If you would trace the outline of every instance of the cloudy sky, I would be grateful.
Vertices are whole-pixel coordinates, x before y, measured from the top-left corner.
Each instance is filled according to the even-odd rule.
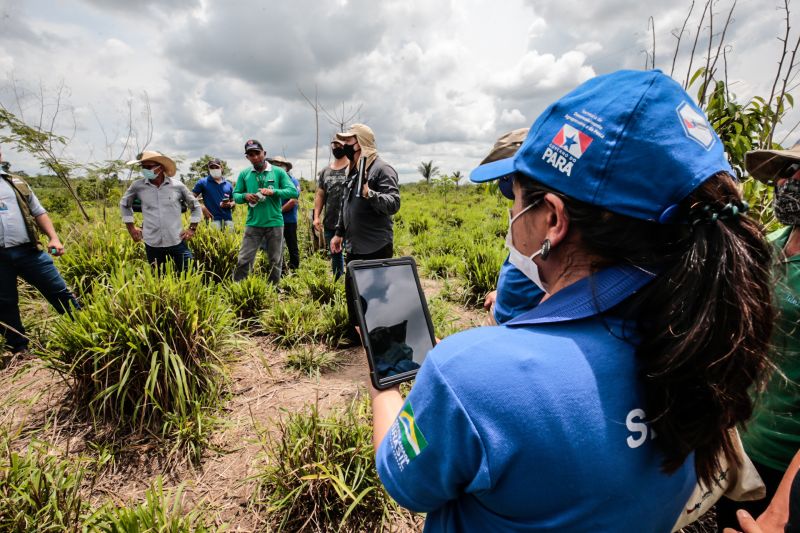
[[[343,117],[368,124],[375,130],[379,151],[400,173],[402,182],[417,179],[416,166],[430,159],[444,172],[468,171],[484,156],[499,133],[530,125],[549,102],[590,77],[623,68],[642,68],[653,37],[648,31],[648,17],[655,18],[656,66],[670,72],[676,40],[671,33],[681,27],[692,1],[564,0],[508,0],[502,3],[485,0],[329,0],[325,2],[305,0],[0,0],[0,103],[32,123],[52,115],[59,86],[63,86],[56,131],[73,138],[65,154],[83,163],[131,155],[147,141],[147,103],[153,123],[150,147],[190,162],[207,153],[227,159],[236,171],[244,166],[243,141],[252,137],[261,140],[270,155],[282,154],[295,163],[294,175],[310,177],[314,164],[315,114],[299,90],[328,111],[320,114],[320,166],[328,162],[327,141]],[[783,16],[776,0],[739,0],[727,35],[729,80],[739,98],[768,94],[777,65]],[[683,80],[703,1],[698,1],[683,40],[674,77]],[[17,168],[36,173],[36,162],[5,147],[4,156]],[[732,2],[720,0],[715,5],[714,29],[721,28]],[[122,150],[131,123],[136,137]],[[800,20],[798,4],[792,17],[795,28]],[[705,33],[697,48],[708,46]]]

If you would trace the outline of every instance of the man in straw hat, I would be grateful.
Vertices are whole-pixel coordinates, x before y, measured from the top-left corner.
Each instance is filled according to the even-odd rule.
[[[80,307],[73,293],[68,289],[51,256],[62,256],[64,248],[46,211],[26,182],[21,177],[5,173],[4,167],[0,172],[0,333],[4,338],[6,347],[14,353],[25,352],[29,343],[20,316],[18,290],[18,277],[23,279],[38,290],[59,313],[67,313]],[[48,237],[47,253],[42,250],[39,240],[40,232]],[[0,344],[0,353],[4,347]]]
[[[180,271],[187,267],[193,256],[185,242],[193,237],[197,226],[203,217],[199,202],[181,181],[173,179],[176,172],[176,165],[173,160],[157,151],[144,151],[127,164],[140,166],[142,178],[132,183],[121,199],[120,204],[122,219],[135,243],[144,240],[148,261],[155,266],[160,266],[168,260],[174,261],[176,270]],[[134,217],[134,201],[139,200],[143,217],[142,228],[135,226]],[[190,226],[184,230],[182,215],[183,206],[187,206],[191,209]]]
[[[374,134],[368,126],[361,124],[354,124],[349,131],[335,135],[343,144],[345,155],[350,162],[349,173],[340,216],[335,235],[330,243],[331,253],[342,252],[343,240],[346,244],[346,261],[366,259],[384,259],[393,257],[393,223],[392,216],[400,210],[400,199],[397,171],[378,156]],[[348,308],[351,326],[350,338],[356,343],[360,340],[355,331],[357,321],[352,299],[350,284],[346,282]],[[366,159],[366,176],[359,191],[356,185],[359,161],[362,157]]]
[[[289,270],[296,270],[300,264],[300,257],[297,236],[298,208],[299,204],[299,197],[297,198],[289,198],[282,200],[282,205],[281,209],[284,223],[283,230],[284,242],[285,246],[289,253],[289,261],[287,265]],[[281,156],[266,159],[271,164],[282,168],[287,174],[297,190],[298,194],[301,192],[300,183],[290,172],[293,166],[287,159]]]
[[[774,246],[779,263],[776,273],[774,301],[780,312],[772,335],[773,358],[778,365],[765,391],[760,395],[752,417],[740,432],[744,449],[766,485],[767,493],[765,499],[749,502],[736,502],[723,498],[717,503],[717,520],[720,532],[725,527],[737,527],[736,509],[745,509],[762,524],[772,516],[764,513],[800,445],[800,334],[796,325],[800,322],[800,142],[787,150],[754,150],[745,155],[745,168],[752,177],[774,188],[774,216],[785,226],[767,236]],[[784,524],[779,524],[781,532]]]

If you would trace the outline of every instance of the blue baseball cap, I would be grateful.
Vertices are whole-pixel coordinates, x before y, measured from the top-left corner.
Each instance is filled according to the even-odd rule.
[[[482,165],[471,171],[470,179],[474,182],[487,182],[513,173],[524,175],[569,197],[631,217],[663,223],[674,222],[681,201],[709,177],[723,170],[733,175],[721,142],[705,116],[679,84],[658,70],[640,71],[623,70],[591,79],[549,106],[534,122],[524,143],[513,157]]]

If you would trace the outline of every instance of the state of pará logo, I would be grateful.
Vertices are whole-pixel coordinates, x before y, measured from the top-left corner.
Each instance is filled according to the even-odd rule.
[[[590,136],[565,123],[553,139],[552,143],[566,151],[577,159],[581,157],[593,140]]]
[[[684,130],[687,136],[708,150],[712,147],[715,141],[714,135],[709,124],[704,116],[692,107],[689,103],[684,101],[678,106],[676,110]]]

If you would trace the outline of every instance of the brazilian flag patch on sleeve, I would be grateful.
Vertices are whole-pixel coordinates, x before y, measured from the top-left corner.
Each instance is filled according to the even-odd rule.
[[[428,445],[427,441],[418,425],[416,423],[412,406],[410,402],[406,402],[391,429],[391,440],[393,453],[401,471],[412,460],[416,458]]]

